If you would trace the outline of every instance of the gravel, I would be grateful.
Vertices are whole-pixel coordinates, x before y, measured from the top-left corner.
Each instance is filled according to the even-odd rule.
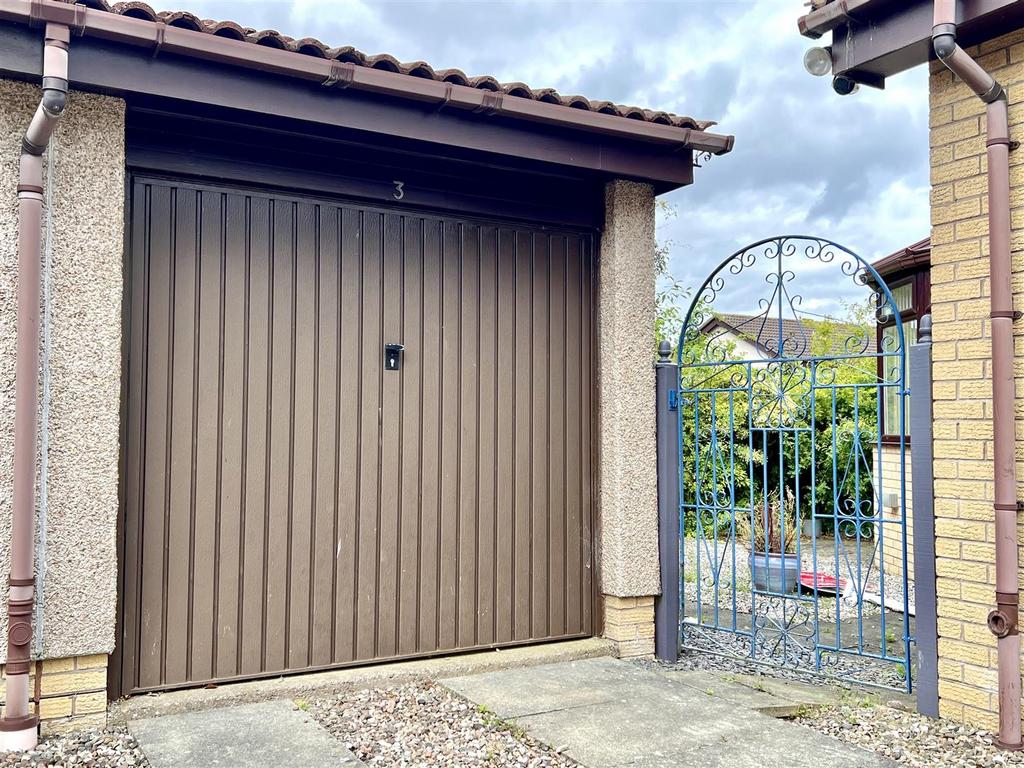
[[[915,713],[884,706],[857,706],[853,704],[843,704],[818,710],[797,720],[801,723],[831,737],[871,750],[901,765],[916,768],[988,768],[1007,765],[1024,765],[1024,753],[1003,751],[994,746],[994,735],[989,732],[945,720],[933,720]]]
[[[735,572],[733,566],[733,553],[724,539],[718,542],[717,553],[714,541],[702,541],[701,575],[701,600],[706,609],[714,604],[714,592],[713,563],[708,561],[717,557],[720,564],[718,602],[720,609],[732,610],[733,600],[732,583],[736,584],[736,610],[745,613],[751,612],[751,582],[748,546],[741,542],[735,542]],[[850,580],[850,571],[857,569],[856,555],[853,543],[846,543],[840,548],[838,569],[834,539],[820,537],[817,541],[817,572]],[[684,545],[684,589],[688,615],[694,615],[697,601],[697,573],[696,568],[698,544],[695,538],[686,538]],[[872,560],[873,543],[867,541],[862,548],[862,561],[859,566],[867,592],[880,593],[880,583],[877,553]],[[869,601],[864,601],[860,613],[855,599],[840,599],[839,603],[840,619],[856,619],[858,615],[867,616],[878,615],[881,611],[879,606]],[[903,580],[901,576],[887,573],[885,577],[885,598],[890,605],[903,605]],[[815,564],[810,540],[803,540],[801,550],[802,570],[813,571]],[[819,595],[819,610],[825,616],[835,617],[836,599]],[[913,613],[914,600],[913,584],[908,584],[908,599]]]
[[[360,759],[370,766],[514,766],[518,768],[575,767],[575,762],[533,739],[514,723],[504,721],[437,684],[418,683],[398,687],[361,690],[311,702],[310,710],[318,722],[342,741]]]
[[[87,730],[44,738],[34,750],[18,753],[0,752],[0,768],[24,768],[31,767],[63,768],[67,766],[87,766],[91,768],[148,768],[149,763],[133,736],[122,728],[109,728],[105,730]]]
[[[870,658],[844,654],[823,657],[823,669],[819,672],[813,671],[813,658],[789,659],[786,666],[764,661],[756,663],[749,659],[749,638],[727,632],[717,632],[690,626],[685,628],[686,648],[682,649],[677,663],[672,667],[684,670],[702,670],[741,674],[768,676],[817,684],[849,688],[853,685],[880,686],[901,691],[905,686],[903,665],[891,662],[883,662]]]

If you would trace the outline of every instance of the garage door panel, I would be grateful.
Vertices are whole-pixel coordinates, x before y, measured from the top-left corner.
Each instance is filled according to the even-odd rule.
[[[362,374],[361,300],[362,290],[362,255],[360,249],[361,213],[356,209],[341,209],[339,213],[340,224],[341,322],[339,346],[341,353],[337,399],[339,433],[337,478],[337,538],[335,546],[335,631],[333,645],[335,658],[355,658],[355,634],[357,567],[356,555],[357,517],[359,498],[359,450],[360,410],[357,406]],[[356,393],[356,399],[351,398],[351,393]],[[350,402],[346,404],[345,392]]]
[[[458,428],[456,479],[458,493],[455,548],[457,579],[456,643],[464,648],[476,645],[477,588],[477,533],[479,464],[478,460],[479,376],[479,226],[462,224],[459,228],[459,290],[458,366],[451,377],[457,385],[455,418]]]
[[[313,505],[315,424],[317,395],[316,386],[316,358],[319,339],[317,333],[316,297],[319,286],[318,241],[319,214],[317,205],[299,203],[294,206],[293,258],[295,276],[293,302],[294,314],[291,320],[292,358],[285,367],[292,372],[289,460],[289,525],[287,534],[289,563],[287,570],[286,616],[288,648],[285,663],[287,669],[311,665],[311,644],[312,547],[315,510]]]
[[[402,221],[401,307],[399,336],[407,347],[404,360],[405,370],[400,379],[400,450],[398,563],[396,580],[397,600],[397,654],[402,655],[415,654],[419,647],[420,544],[422,531],[420,492],[421,481],[420,472],[423,460],[422,429],[423,394],[423,295],[424,291],[423,276],[422,221],[405,216]]]
[[[312,583],[307,602],[310,615],[310,665],[325,666],[333,661],[334,618],[337,579],[338,503],[339,429],[340,419],[339,404],[341,319],[340,220],[338,208],[324,206],[318,210],[317,271],[315,299],[314,368],[310,373],[315,385],[316,398],[315,407],[313,522],[311,541]]]
[[[589,394],[592,380],[589,239],[580,236],[159,180],[134,181],[125,477],[124,691],[139,691],[589,632],[591,465]],[[405,344],[400,371],[384,371],[383,347],[390,342]]]
[[[495,564],[495,543],[497,532],[495,516],[497,457],[496,448],[498,400],[497,385],[498,361],[497,330],[497,226],[484,226],[479,229],[479,293],[477,359],[479,368],[477,413],[479,421],[477,430],[478,448],[477,487],[478,492],[476,556],[478,565],[476,601],[476,644],[495,643]]]
[[[497,429],[495,439],[497,453],[495,519],[496,536],[495,567],[495,642],[511,642],[514,638],[513,617],[515,561],[515,448],[516,428],[515,411],[516,353],[516,258],[514,233],[506,228],[499,228],[496,235],[497,308],[496,335],[494,346],[494,357],[502,362],[495,364]]]
[[[547,356],[549,360],[547,410],[549,457],[547,465],[548,501],[547,517],[548,537],[548,550],[545,558],[547,571],[548,615],[547,632],[553,635],[565,634],[566,594],[565,590],[566,536],[565,464],[566,460],[565,439],[566,393],[565,382],[566,320],[565,316],[566,268],[566,243],[564,237],[556,235],[548,238],[548,343]]]
[[[210,191],[197,193],[196,203],[197,225],[197,291],[193,397],[194,417],[194,467],[191,484],[192,521],[190,527],[190,596],[187,640],[191,653],[189,674],[193,677],[213,677],[217,639],[214,602],[218,599],[219,531],[222,434],[221,413],[223,383],[221,378],[223,285],[225,274],[225,258],[222,193]]]
[[[525,640],[531,637],[532,619],[532,586],[531,581],[532,559],[532,455],[531,444],[533,433],[531,406],[534,375],[533,338],[533,279],[532,238],[528,232],[516,231],[514,243],[515,282],[515,322],[512,331],[512,348],[514,352],[514,389],[512,398],[514,433],[513,439],[514,465],[513,512],[512,516],[514,577],[513,584],[513,640]]]
[[[191,530],[194,518],[192,489],[195,466],[195,408],[197,400],[197,354],[198,272],[196,191],[178,189],[173,195],[171,211],[174,217],[172,263],[173,302],[168,320],[173,336],[171,359],[170,425],[168,447],[169,476],[164,524],[168,551],[179,556],[165,556],[164,578],[166,583],[165,632],[162,665],[167,676],[188,678],[191,671],[190,613],[191,597],[190,569],[192,554]],[[168,585],[181,585],[177,590]]]
[[[271,302],[268,357],[269,375],[269,393],[267,443],[267,495],[265,508],[266,586],[263,616],[263,665],[268,670],[281,670],[287,667],[288,622],[287,609],[290,572],[289,531],[292,513],[290,487],[293,416],[293,369],[291,365],[294,353],[295,269],[293,246],[294,206],[288,201],[271,201],[271,223],[270,284]]]
[[[359,468],[356,519],[356,643],[355,656],[358,660],[374,658],[376,641],[375,620],[377,604],[377,562],[380,428],[380,390],[382,384],[379,355],[372,353],[382,347],[381,301],[382,297],[380,213],[368,212],[361,220],[362,237],[360,243],[361,283],[359,300],[362,306],[360,323],[361,352],[359,362],[359,389],[356,402],[344,404],[359,409],[359,427],[357,448]]]
[[[374,656],[389,657],[397,654],[398,570],[400,541],[399,506],[401,467],[401,373],[390,372],[381,377],[379,473],[380,487],[378,519],[376,623],[377,633]],[[378,358],[382,360],[384,345],[402,341],[402,299],[403,261],[402,216],[395,214],[383,214],[381,218],[382,234],[381,254],[382,268],[382,328],[381,339],[377,346]]]
[[[263,667],[263,629],[265,565],[265,530],[264,525],[267,496],[269,385],[269,322],[271,306],[270,205],[267,199],[245,197],[247,229],[244,234],[246,259],[244,339],[242,373],[237,385],[242,402],[243,441],[241,447],[242,475],[239,479],[242,496],[240,515],[242,529],[239,580],[240,604],[237,672],[242,675],[257,674]]]
[[[550,542],[548,526],[549,521],[550,427],[548,409],[550,390],[550,366],[549,349],[550,339],[549,272],[550,266],[548,238],[540,233],[531,233],[531,344],[532,368],[530,399],[531,438],[528,446],[531,454],[530,487],[531,616],[530,637],[545,636],[548,632],[548,581],[540,574],[546,574],[548,562]]]
[[[441,330],[441,317],[443,282],[442,248],[443,228],[439,220],[423,220],[423,287],[421,361],[422,392],[421,411],[422,444],[420,521],[419,610],[419,652],[426,652],[438,648],[438,627],[441,530],[440,511],[441,507],[442,381],[443,340]]]
[[[215,648],[213,677],[228,677],[239,673],[240,574],[244,547],[242,517],[244,501],[243,481],[245,406],[244,392],[233,398],[222,391],[218,395],[220,414],[220,461],[217,500],[217,543],[214,554],[216,615],[213,636]],[[248,264],[246,249],[248,227],[244,200],[238,196],[223,195],[223,230],[221,234],[224,242],[221,333],[223,341],[219,353],[222,357],[222,382],[245,380],[245,355]]]

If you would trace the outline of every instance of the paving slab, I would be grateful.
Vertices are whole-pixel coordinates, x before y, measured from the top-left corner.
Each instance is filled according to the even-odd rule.
[[[336,739],[288,700],[273,701],[128,721],[128,727],[154,768],[310,768],[314,766],[353,768],[364,765]]]
[[[567,754],[587,768],[666,768],[683,765],[769,768],[774,765],[789,768],[880,768],[894,765],[875,754],[842,743],[797,724],[762,714],[759,710],[779,704],[779,696],[712,674],[669,674],[617,659],[601,658],[460,677],[440,682],[502,718],[513,719],[539,740]]]
[[[727,673],[685,670],[666,670],[666,676],[681,685],[687,686],[724,699],[737,706],[760,711],[772,710],[780,704],[780,699],[768,691],[755,686],[747,685]]]

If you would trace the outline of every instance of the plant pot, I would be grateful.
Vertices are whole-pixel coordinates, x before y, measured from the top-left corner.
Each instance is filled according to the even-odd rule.
[[[810,517],[803,520],[801,526],[802,534],[806,537],[820,537],[822,534],[822,519],[815,517]]]
[[[799,581],[800,566],[796,554],[791,554],[767,553],[752,552],[749,558],[752,584],[754,591],[782,594],[788,594],[796,591]]]

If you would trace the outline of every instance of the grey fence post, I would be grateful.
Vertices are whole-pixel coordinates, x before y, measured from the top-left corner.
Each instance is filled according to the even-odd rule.
[[[909,347],[909,380],[910,384],[909,431],[911,438],[911,464],[915,610],[915,632],[917,655],[916,686],[918,711],[924,715],[938,717],[937,630],[934,500],[932,434],[932,325],[930,315],[924,315],[919,323],[918,343]]]
[[[671,361],[672,347],[668,341],[662,341],[659,346],[656,373],[657,476],[659,516],[659,552],[661,583],[661,593],[655,603],[655,652],[658,659],[669,662],[678,661],[679,645],[680,574],[679,569],[679,453],[677,407],[679,366]]]

